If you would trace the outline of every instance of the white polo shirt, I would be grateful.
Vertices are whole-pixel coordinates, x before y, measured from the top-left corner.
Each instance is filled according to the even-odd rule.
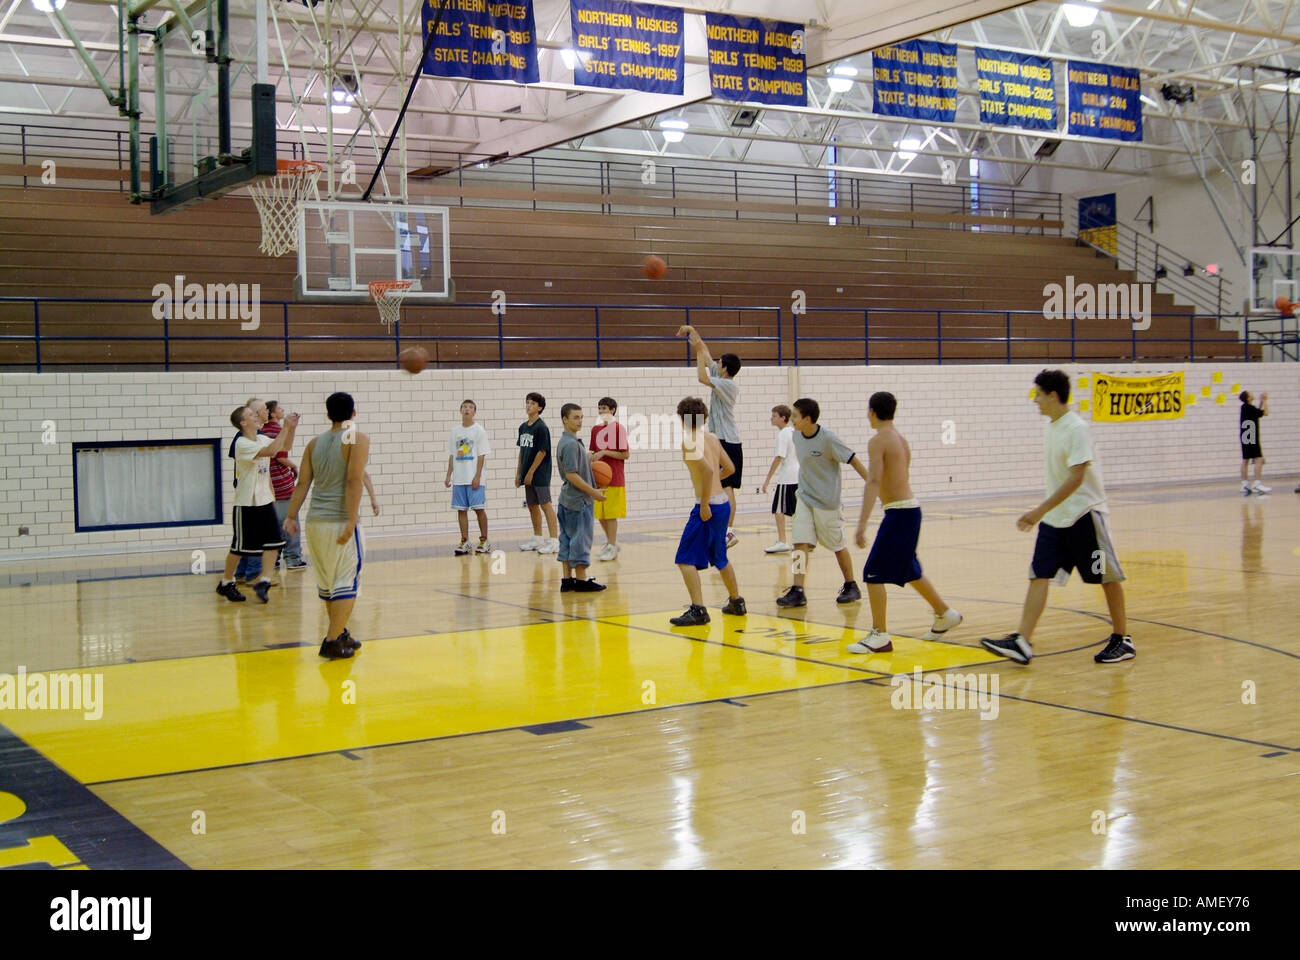
[[[1048,512],[1042,521],[1056,528],[1070,527],[1089,511],[1108,514],[1105,491],[1098,463],[1093,450],[1087,425],[1075,412],[1071,411],[1045,426],[1045,468],[1048,497],[1068,479],[1070,468],[1088,462],[1083,482],[1067,499]]]

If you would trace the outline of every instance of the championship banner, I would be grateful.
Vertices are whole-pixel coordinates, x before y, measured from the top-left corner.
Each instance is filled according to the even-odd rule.
[[[873,68],[874,112],[882,115],[949,124],[955,120],[958,86],[956,45],[929,41],[914,40],[877,49],[872,52]]]
[[[1067,62],[1069,115],[1067,132],[1072,134],[1130,141],[1143,140],[1140,94],[1140,73],[1134,69],[1071,60]]]
[[[980,47],[975,47],[978,82],[980,122],[1031,129],[1056,131],[1057,126],[1057,104],[1052,63],[1050,59]]]
[[[1184,416],[1184,371],[1160,376],[1144,378],[1117,377],[1104,374],[1092,373],[1092,421],[1097,422],[1129,422],[1180,419]]]
[[[706,13],[706,30],[712,95],[722,99],[784,105],[807,106],[804,30],[800,23],[773,21]]]
[[[577,58],[574,69],[575,84],[588,86],[678,95],[683,94],[684,56],[684,14],[683,9],[617,0],[571,0],[571,24]]]
[[[438,15],[439,4],[443,7],[435,38],[423,66],[426,75],[483,80],[505,80],[525,84],[539,82],[534,16],[531,0],[498,0],[425,0],[422,7],[422,33],[426,40]]]
[[[1083,240],[1105,251],[1113,256],[1117,255],[1117,236],[1116,193],[1082,198],[1078,199],[1078,237]]]

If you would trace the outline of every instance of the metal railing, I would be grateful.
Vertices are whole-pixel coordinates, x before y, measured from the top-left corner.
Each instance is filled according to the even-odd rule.
[[[1273,359],[1285,362],[1300,362],[1300,319],[1293,315],[1282,317],[1242,317],[1243,341],[1248,351],[1252,340],[1258,346],[1274,351]],[[1276,325],[1276,329],[1260,330],[1252,331],[1252,325]],[[1263,359],[1270,359],[1267,355]]]
[[[444,152],[409,146],[409,186],[412,197],[422,195],[420,183],[449,178],[460,187],[477,185],[591,194],[589,203],[459,197],[458,205],[737,219],[829,223],[832,196],[838,204],[870,209],[1043,221],[1042,225],[1023,226],[910,221],[912,225],[991,232],[1060,235],[1061,229],[1045,223],[1064,219],[1061,194],[977,181],[950,185],[896,176],[861,176],[826,172],[780,172],[662,160],[604,160],[566,156],[566,151],[552,150],[493,163],[482,154]],[[0,122],[0,162],[37,165],[46,160],[123,171],[130,153],[126,130],[100,127],[62,127],[49,124]],[[693,204],[710,201],[828,207],[827,215],[714,209]],[[355,163],[356,186],[346,190],[358,196],[374,171],[375,157],[358,149],[348,158]],[[61,176],[57,182],[124,192],[126,181],[82,180]],[[636,196],[692,201],[690,207],[636,206]],[[286,140],[279,148],[288,159],[303,159],[302,143]],[[875,222],[868,216],[838,217],[839,224],[858,226]],[[324,142],[308,144],[312,159],[325,156]],[[182,182],[193,173],[177,168],[172,178]],[[376,187],[375,199],[385,201],[382,184]],[[391,170],[386,172],[390,189],[396,186]],[[153,131],[144,123],[141,136],[146,139]],[[882,217],[882,224],[910,222]],[[30,177],[17,177],[26,187]]]
[[[1192,306],[1201,313],[1221,315],[1229,304],[1233,303],[1231,285],[1220,272],[1213,275],[1207,273],[1204,266],[1126,224],[1116,223],[1116,249],[1112,251],[1080,236],[1077,210],[1072,210],[1067,221],[1067,231],[1085,245],[1113,259],[1120,268],[1133,271],[1138,281],[1154,283],[1158,291],[1172,295],[1175,299]]]
[[[1080,336],[1079,324],[1093,322],[1072,317],[1058,322],[1069,322],[1069,336],[1043,336],[1016,332],[1014,323],[1045,323],[1042,311],[1024,310],[928,310],[921,308],[881,308],[859,309],[828,307],[808,307],[806,314],[838,314],[852,318],[861,317],[861,332],[808,335],[808,321],[797,314],[792,317],[793,363],[800,364],[800,347],[815,343],[861,344],[860,356],[864,365],[872,364],[872,346],[889,343],[934,344],[933,352],[923,351],[927,356],[890,357],[886,359],[945,363],[945,346],[949,346],[948,362],[988,361],[995,358],[990,351],[980,351],[981,356],[953,356],[952,346],[959,344],[1002,345],[996,359],[1007,363],[1049,360],[1065,361],[1064,356],[1049,356],[1049,350],[1017,349],[1022,345],[1070,344],[1069,363],[1079,362],[1079,345],[1100,344],[1124,344],[1105,356],[1096,356],[1092,350],[1083,359],[1088,362],[1125,360],[1136,362],[1145,356],[1164,361],[1181,359],[1145,348],[1158,344],[1186,344],[1185,360],[1223,360],[1223,354],[1210,355],[1203,347],[1208,342],[1238,346],[1233,342],[1200,337],[1203,355],[1198,357],[1196,321],[1214,321],[1217,327],[1222,320],[1238,319],[1218,315],[1153,313],[1150,319],[1171,318],[1187,321],[1187,336],[1154,336],[1151,330],[1139,330],[1131,324],[1128,335],[1116,337]],[[934,326],[934,335],[872,332],[873,314],[879,328],[883,314],[895,319],[901,313],[918,326]],[[1248,328],[1242,346],[1244,360],[1252,359]],[[892,329],[900,326],[897,319],[884,320]],[[835,362],[848,361],[848,349]],[[959,324],[962,333],[951,332]],[[945,332],[945,314],[949,328]]]
[[[267,366],[294,370],[293,345],[316,342],[392,344],[382,359],[331,362],[313,358],[296,363],[297,369],[330,366],[362,367],[396,362],[405,346],[435,344],[496,344],[495,359],[445,360],[453,366],[525,366],[537,362],[509,348],[537,343],[589,343],[592,352],[576,362],[595,365],[663,363],[663,350],[611,357],[611,345],[678,343],[684,364],[692,363],[688,342],[669,333],[678,323],[701,324],[717,313],[767,318],[757,325],[705,330],[705,337],[716,344],[736,344],[749,365],[796,363],[823,360],[839,363],[882,362],[1066,362],[1065,350],[1050,350],[1047,345],[1069,346],[1068,361],[1223,360],[1227,353],[1207,350],[1209,344],[1239,344],[1198,334],[1197,322],[1243,321],[1242,358],[1251,361],[1253,348],[1300,342],[1300,327],[1279,339],[1250,332],[1251,319],[1199,314],[1153,314],[1153,320],[1172,317],[1187,324],[1187,335],[1132,329],[1122,336],[1086,336],[1082,320],[1068,319],[1069,334],[1045,335],[1042,311],[953,309],[810,307],[786,326],[781,306],[736,307],[551,303],[508,304],[508,311],[528,316],[539,311],[566,311],[565,322],[587,327],[579,334],[519,332],[519,318],[492,314],[491,302],[404,307],[407,318],[383,333],[300,334],[293,331],[294,323],[327,323],[330,311],[349,310],[348,320],[355,321],[355,308],[263,300],[258,307],[279,315],[255,331],[199,335],[175,332],[170,319],[153,320],[152,309],[141,311],[140,323],[157,322],[159,332],[140,335],[69,335],[49,330],[70,320],[49,321],[49,314],[60,305],[154,305],[157,300],[18,297],[0,297],[0,307],[29,305],[31,332],[0,334],[0,345],[13,358],[12,345],[32,344],[31,358],[0,363],[0,367],[44,370],[51,365],[49,347],[65,343],[151,343],[160,345],[159,357],[149,360],[58,360],[59,368],[116,367],[178,369]],[[275,359],[222,361],[177,359],[178,346],[194,344],[279,344]],[[931,346],[881,357],[883,345],[900,343]],[[845,344],[827,356],[809,357],[810,344]],[[425,333],[422,328],[439,322],[456,327],[457,333]],[[665,331],[643,334],[609,333],[611,321],[621,328]],[[629,327],[627,312],[646,314],[646,322]],[[1166,344],[1186,345],[1178,354],[1150,348]],[[1079,349],[1097,343],[1113,345],[1114,350]],[[973,351],[963,348],[974,343],[995,348]],[[818,322],[838,314],[840,324]],[[304,312],[300,320],[291,319],[291,310]]]

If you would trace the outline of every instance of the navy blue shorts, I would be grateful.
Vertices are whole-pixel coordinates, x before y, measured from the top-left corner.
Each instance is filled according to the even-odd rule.
[[[701,520],[699,505],[693,507],[681,537],[675,559],[676,564],[692,565],[698,569],[704,569],[711,565],[722,571],[728,564],[726,541],[727,527],[730,514],[730,503],[724,502],[720,504],[711,504],[711,518],[707,523]]]
[[[1062,575],[1064,581],[1076,567],[1084,583],[1095,584],[1124,581],[1125,577],[1112,544],[1105,515],[1090,510],[1070,527],[1060,528],[1040,522],[1030,572],[1031,579],[1049,579]]]
[[[866,583],[890,583],[902,586],[922,578],[922,569],[916,554],[922,518],[920,507],[885,509],[883,518],[864,568],[863,578]]]

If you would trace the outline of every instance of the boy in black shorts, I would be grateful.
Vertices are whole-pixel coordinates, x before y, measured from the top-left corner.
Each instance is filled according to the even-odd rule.
[[[1134,642],[1126,632],[1125,599],[1122,584],[1125,578],[1110,536],[1106,496],[1086,425],[1069,407],[1070,385],[1068,376],[1061,370],[1043,371],[1035,378],[1035,404],[1049,420],[1045,434],[1048,497],[1038,507],[1018,518],[1017,526],[1024,533],[1038,525],[1038,535],[1030,570],[1030,581],[1019,630],[1000,639],[981,639],[982,646],[994,653],[1027,665],[1032,658],[1031,635],[1044,609],[1051,581],[1063,586],[1076,566],[1084,582],[1102,585],[1113,627],[1105,648],[1093,658],[1099,663],[1115,663],[1136,657]]]
[[[1253,405],[1253,396],[1247,391],[1243,391],[1238,395],[1241,402],[1240,423],[1240,440],[1242,452],[1241,482],[1243,495],[1248,496],[1253,493],[1261,495],[1271,492],[1271,488],[1262,485],[1262,470],[1265,460],[1262,451],[1262,439],[1260,433],[1260,419],[1268,414],[1268,393],[1261,394],[1259,407]],[[1253,485],[1248,482],[1249,467],[1253,461],[1255,478]]]
[[[518,428],[517,443],[520,453],[515,487],[523,486],[534,535],[520,545],[521,550],[534,550],[540,554],[557,554],[559,549],[557,516],[552,501],[550,488],[552,471],[551,460],[551,443],[549,429],[541,416],[547,402],[540,393],[532,392],[526,395],[526,419]],[[544,513],[550,538],[542,537],[541,518]]]

